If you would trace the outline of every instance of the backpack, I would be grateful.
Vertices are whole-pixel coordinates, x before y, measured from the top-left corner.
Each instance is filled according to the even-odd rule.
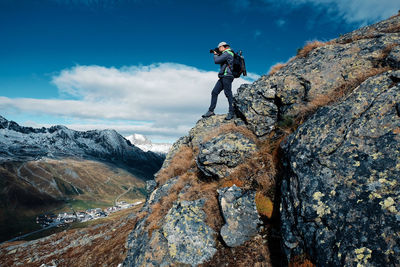
[[[243,73],[243,76],[247,76],[247,72],[246,70],[244,57],[242,56],[242,52],[240,49],[238,53],[236,53],[232,50],[231,50],[233,53],[234,54],[233,59],[233,66],[230,66],[228,65],[231,70],[234,77],[235,78],[239,78]]]

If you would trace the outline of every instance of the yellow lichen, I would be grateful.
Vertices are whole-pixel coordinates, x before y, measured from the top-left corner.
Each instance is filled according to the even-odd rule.
[[[369,260],[371,257],[371,252],[373,251],[365,247],[361,247],[363,248],[355,249],[355,250],[357,262],[357,267],[366,266],[368,262],[368,258]]]
[[[379,203],[382,207],[382,209],[386,209],[393,213],[396,213],[397,211],[395,206],[395,202],[392,197],[388,197],[388,198],[383,201],[382,201]]]
[[[317,205],[313,205],[313,207],[316,211],[319,217],[321,217],[326,214],[330,214],[331,212],[330,208],[324,203],[321,200],[321,199],[324,195],[324,194],[318,191],[313,194],[313,199],[317,201],[318,202]]]
[[[258,213],[267,217],[270,218],[272,217],[273,209],[273,203],[270,198],[269,198],[265,196],[260,192],[257,192],[256,194],[255,201]]]

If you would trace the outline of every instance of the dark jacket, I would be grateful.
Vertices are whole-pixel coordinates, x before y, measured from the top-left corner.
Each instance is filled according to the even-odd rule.
[[[220,64],[220,70],[218,74],[218,77],[226,77],[228,76],[233,77],[233,75],[231,69],[233,66],[233,55],[234,57],[232,50],[229,48],[224,51],[223,51],[221,55],[214,55],[214,58],[215,64]],[[228,67],[228,63],[229,63],[230,67]]]

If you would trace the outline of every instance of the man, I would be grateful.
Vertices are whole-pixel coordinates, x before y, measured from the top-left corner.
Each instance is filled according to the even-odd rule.
[[[218,46],[218,50],[222,53],[218,54],[215,50],[214,53],[214,60],[215,64],[220,64],[220,70],[218,74],[219,79],[215,85],[212,91],[211,103],[208,112],[201,116],[204,117],[209,117],[215,115],[214,110],[216,106],[219,93],[223,90],[228,100],[229,106],[229,111],[225,119],[230,121],[234,116],[232,91],[231,89],[234,78],[231,68],[233,67],[233,59],[234,55],[229,45],[225,42],[221,42]]]

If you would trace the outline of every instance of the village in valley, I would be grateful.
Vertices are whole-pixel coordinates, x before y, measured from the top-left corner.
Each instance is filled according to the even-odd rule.
[[[36,223],[40,224],[43,228],[52,226],[61,227],[73,222],[84,222],[101,218],[107,217],[109,214],[132,207],[138,205],[142,203],[142,201],[132,203],[128,203],[124,201],[120,201],[122,202],[117,202],[115,206],[104,208],[106,209],[96,208],[88,209],[84,211],[80,211],[66,212],[60,213],[57,215],[53,213],[46,214],[40,215],[36,217]]]

